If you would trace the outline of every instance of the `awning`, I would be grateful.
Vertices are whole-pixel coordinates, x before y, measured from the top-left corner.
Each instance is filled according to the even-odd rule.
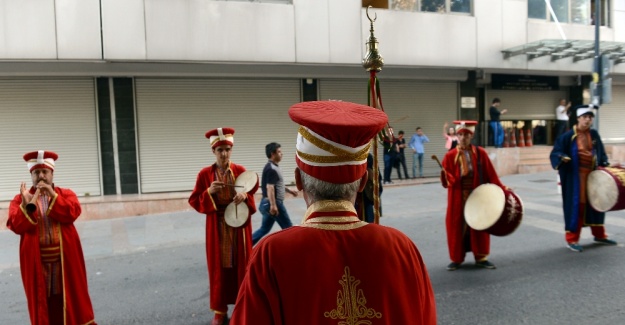
[[[552,61],[554,61],[569,57],[573,57],[573,62],[588,59],[594,57],[594,52],[595,42],[592,40],[541,40],[510,48],[502,51],[505,60],[506,59],[518,55],[526,54],[528,60],[549,55]],[[599,50],[601,54],[606,56],[610,59],[614,61],[613,64],[625,63],[625,43],[619,42],[612,42],[602,41],[599,45]]]

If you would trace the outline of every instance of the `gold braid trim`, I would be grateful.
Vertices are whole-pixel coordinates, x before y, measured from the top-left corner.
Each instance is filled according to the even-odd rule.
[[[358,161],[366,160],[371,144],[370,142],[364,147],[356,153],[351,153],[324,141],[314,136],[304,127],[300,126],[299,131],[303,138],[307,140],[319,148],[334,154],[336,156],[321,156],[304,153],[298,150],[297,155],[306,160],[318,163],[336,163]]]

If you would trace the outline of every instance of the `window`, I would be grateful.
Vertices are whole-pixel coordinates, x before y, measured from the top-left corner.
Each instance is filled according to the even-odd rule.
[[[472,4],[474,0],[362,0],[363,7],[367,7],[369,4],[376,8],[390,8],[394,10],[405,11],[436,12],[437,13],[465,13],[470,14],[472,11]]]
[[[609,0],[550,0],[548,5],[545,0],[528,0],[528,18],[537,19],[542,19],[550,21],[557,21],[561,23],[569,23],[587,25],[592,25],[594,20],[595,1],[601,1],[601,26],[609,26],[608,16],[609,10]],[[552,8],[555,17],[550,13]]]

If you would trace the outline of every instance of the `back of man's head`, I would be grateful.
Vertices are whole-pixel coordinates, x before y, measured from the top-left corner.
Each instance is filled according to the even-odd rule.
[[[348,102],[332,101],[315,101],[300,103],[292,106],[289,111],[290,118],[300,125],[297,139],[296,152],[296,160],[302,188],[312,200],[338,200],[349,199],[356,193],[363,179],[366,181],[367,156],[371,146],[371,140],[384,126],[389,121],[385,113],[377,109],[367,106]]]

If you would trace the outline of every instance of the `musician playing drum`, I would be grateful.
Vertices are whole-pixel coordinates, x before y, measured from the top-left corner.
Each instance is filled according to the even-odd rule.
[[[455,121],[458,140],[457,147],[447,152],[442,161],[441,181],[443,186],[448,189],[448,202],[446,218],[447,239],[451,263],[447,266],[447,270],[453,271],[459,268],[464,261],[466,252],[472,251],[476,262],[476,266],[489,269],[496,269],[495,265],[487,260],[490,252],[490,236],[487,232],[474,230],[467,225],[464,218],[464,205],[471,192],[481,184],[492,183],[504,189],[509,189],[502,184],[492,164],[486,151],[482,148],[471,144],[477,121]]]
[[[203,168],[198,174],[195,187],[189,199],[189,204],[198,212],[206,215],[206,247],[210,294],[210,309],[215,313],[212,325],[222,325],[227,318],[228,304],[235,304],[239,287],[243,279],[246,266],[252,250],[251,225],[249,216],[255,213],[256,209],[253,195],[258,187],[258,180],[249,192],[237,192],[234,185],[237,177],[246,170],[243,166],[235,164],[230,161],[234,141],[233,136],[235,130],[231,128],[218,128],[207,132],[206,137],[210,140],[212,151],[216,158],[216,162],[210,166]],[[249,211],[248,219],[241,227],[233,228],[225,222],[224,215],[227,206],[233,202],[237,204],[244,203]]]
[[[550,155],[552,167],[559,172],[562,190],[562,196],[565,224],[565,238],[568,248],[576,252],[582,252],[583,248],[579,243],[581,228],[590,225],[595,244],[616,245],[616,242],[608,238],[604,228],[605,213],[594,210],[588,202],[586,188],[588,175],[599,166],[609,166],[608,159],[599,134],[596,130],[591,129],[594,116],[594,107],[590,105],[583,105],[575,108],[575,113],[577,117],[577,121],[573,128],[558,137]]]

